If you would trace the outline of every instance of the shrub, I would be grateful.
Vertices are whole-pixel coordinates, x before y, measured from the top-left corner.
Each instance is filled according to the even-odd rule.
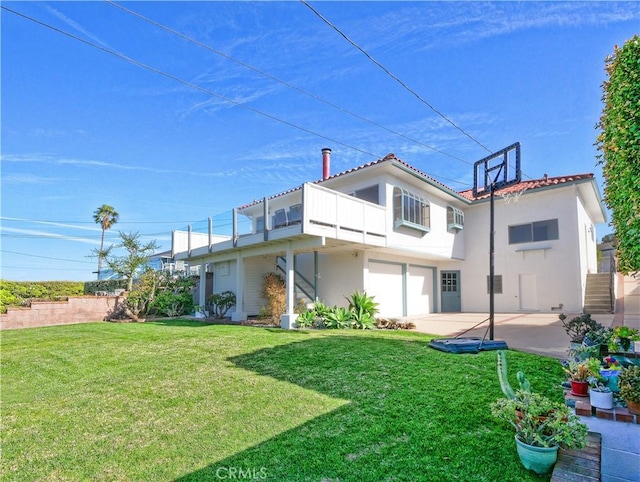
[[[263,279],[263,287],[262,294],[267,304],[260,311],[259,318],[268,318],[272,321],[278,321],[281,315],[285,313],[286,307],[286,291],[284,278],[278,274],[274,273],[267,273]]]
[[[634,365],[624,368],[619,378],[620,395],[623,400],[638,403],[640,403],[640,366]]]
[[[193,278],[183,275],[173,275],[163,272],[148,270],[137,279],[126,299],[126,312],[129,317],[135,320],[139,317],[149,314],[164,316],[178,316],[192,311],[194,305],[191,290],[195,283]]]
[[[215,293],[209,296],[208,299],[209,303],[213,306],[213,313],[214,317],[219,319],[223,318],[226,314],[236,303],[236,296],[234,292],[228,290],[220,293]]]
[[[164,316],[173,317],[182,315],[193,311],[194,306],[192,294],[185,292],[175,292],[167,290],[159,292],[149,307],[149,312]]]

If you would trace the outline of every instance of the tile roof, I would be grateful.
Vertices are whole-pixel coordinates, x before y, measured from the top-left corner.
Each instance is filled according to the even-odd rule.
[[[457,192],[453,189],[407,163],[397,158],[393,153],[389,153],[384,157],[375,161],[343,171],[339,173],[332,175],[326,179],[318,179],[312,183],[317,184],[377,165],[387,162],[392,162],[399,164],[451,192],[471,201],[475,201],[489,198],[490,194],[487,191],[474,198],[472,189],[465,190]],[[572,182],[584,179],[593,179],[595,174],[589,173],[581,174],[551,177],[545,174],[541,179],[526,180],[510,186],[495,191],[496,194],[505,194],[546,187]],[[302,186],[299,186],[268,197],[269,200],[300,190]],[[261,203],[263,199],[260,199],[239,207],[238,209],[243,209]]]
[[[452,192],[455,193],[456,191],[407,163],[397,158],[392,152],[382,158],[357,167],[352,168],[330,176],[326,179],[319,179],[313,182],[313,184],[318,184],[330,180],[358,171],[387,162],[395,162],[396,164],[400,164]],[[301,187],[299,186],[266,198],[270,200],[299,190]],[[239,207],[238,209],[242,209],[261,203],[263,199],[260,199]]]
[[[501,189],[496,190],[494,194],[504,194],[522,192],[522,191],[548,187],[573,182],[585,179],[594,179],[594,174],[590,173],[583,174],[569,175],[554,177],[550,177],[545,174],[543,178],[539,179],[526,180]],[[473,195],[473,190],[469,189],[469,190],[460,191],[458,194],[472,201],[490,198],[490,192],[485,192],[475,197]]]

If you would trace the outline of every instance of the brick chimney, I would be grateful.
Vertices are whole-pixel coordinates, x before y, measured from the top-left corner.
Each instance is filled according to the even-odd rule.
[[[322,179],[324,180],[330,177],[330,167],[331,149],[329,148],[323,148],[322,150],[323,170]]]

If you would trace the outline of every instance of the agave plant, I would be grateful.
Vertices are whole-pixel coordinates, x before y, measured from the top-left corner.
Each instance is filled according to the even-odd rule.
[[[376,319],[370,314],[361,307],[358,309],[353,309],[351,310],[353,326],[354,328],[363,329],[376,329]]]
[[[297,318],[297,323],[300,328],[307,328],[312,327],[316,320],[316,314],[315,310],[308,310],[299,314]]]
[[[324,322],[327,328],[340,329],[348,328],[351,326],[352,318],[352,312],[343,307],[335,307],[329,311],[325,317]]]
[[[349,310],[356,312],[362,311],[367,313],[373,317],[378,313],[378,309],[379,303],[374,302],[374,297],[368,295],[364,292],[355,291],[349,296],[351,297],[346,298],[349,303]]]

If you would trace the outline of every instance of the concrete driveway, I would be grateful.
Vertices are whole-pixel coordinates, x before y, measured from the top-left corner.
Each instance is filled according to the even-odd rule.
[[[558,313],[496,313],[494,317],[494,339],[506,341],[508,348],[562,359],[567,356],[570,340],[558,318]],[[471,330],[463,336],[484,337],[489,325],[488,320],[488,313],[435,313],[435,314],[407,317],[402,320],[415,323],[416,331],[449,337],[454,337],[467,330]],[[640,278],[618,275],[618,281],[616,314],[595,314],[591,317],[605,327],[623,325],[640,329]],[[566,313],[569,320],[580,313]],[[640,351],[640,343],[636,342],[636,351]],[[472,329],[478,323],[482,323],[477,328]]]
[[[519,313],[511,314],[499,313],[494,315],[494,339],[505,341],[510,349],[539,354],[561,359],[567,356],[570,340],[563,327],[557,313]],[[489,319],[487,313],[436,313],[434,314],[403,318],[403,321],[412,321],[416,326],[416,331],[449,337],[453,337],[460,334],[466,330],[471,330],[463,336],[478,337],[483,337],[487,331],[490,323],[487,321],[472,329],[475,325]],[[614,318],[614,314],[606,315],[593,315],[593,319],[605,326],[611,326]],[[566,313],[568,318],[579,315]]]

